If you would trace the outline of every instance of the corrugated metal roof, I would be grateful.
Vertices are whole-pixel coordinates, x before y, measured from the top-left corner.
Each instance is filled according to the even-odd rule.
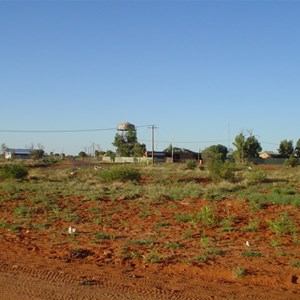
[[[30,149],[7,149],[6,152],[10,152],[17,155],[23,154],[24,155],[28,155],[34,150]]]

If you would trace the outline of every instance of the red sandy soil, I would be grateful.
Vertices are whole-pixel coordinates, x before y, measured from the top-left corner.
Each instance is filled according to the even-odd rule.
[[[81,219],[74,222],[68,222],[58,219],[43,229],[36,229],[29,224],[16,231],[0,228],[0,300],[17,299],[27,300],[38,299],[189,299],[300,299],[300,269],[290,262],[300,260],[300,247],[289,234],[280,237],[280,246],[275,247],[270,244],[271,239],[278,239],[269,229],[265,220],[275,219],[283,210],[281,206],[270,205],[250,216],[247,200],[217,201],[212,205],[219,219],[226,218],[229,214],[234,217],[231,231],[222,231],[219,226],[206,227],[179,222],[174,219],[174,215],[198,210],[207,205],[206,201],[199,199],[188,199],[177,202],[168,200],[151,203],[150,214],[142,216],[137,199],[112,201],[108,198],[99,200],[83,201],[83,197],[77,196],[59,197],[62,204],[68,203],[76,207]],[[15,216],[9,212],[16,205],[16,201],[0,202],[0,217],[8,223]],[[94,212],[91,208],[102,205],[102,213],[109,217],[109,222],[99,225],[90,221]],[[260,219],[259,230],[250,232],[243,230],[253,216]],[[289,213],[299,227],[300,213],[297,207],[285,206],[284,211]],[[104,232],[115,237],[112,239],[102,239],[95,242],[95,232]],[[153,240],[153,245],[127,243],[131,240]],[[160,260],[156,262],[144,259],[152,252],[159,254]],[[210,238],[209,246],[200,245],[199,239],[204,235]],[[243,276],[237,278],[235,271],[239,266],[245,269]],[[169,242],[181,244],[182,248],[169,248],[165,246]],[[250,250],[261,255],[248,257],[241,254]],[[36,216],[30,220],[31,224],[41,222],[38,211]],[[76,236],[68,233],[69,225],[76,229]],[[194,258],[207,255],[208,260],[203,262]],[[206,249],[214,249],[215,253],[205,254]],[[166,225],[157,226],[159,222]],[[131,255],[139,252],[139,256]]]

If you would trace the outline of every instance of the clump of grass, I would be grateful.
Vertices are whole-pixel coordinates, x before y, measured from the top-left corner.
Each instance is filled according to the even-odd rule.
[[[210,258],[208,256],[204,255],[198,255],[194,257],[194,260],[197,262],[202,263],[206,263],[208,262]]]
[[[267,202],[268,202],[266,196],[266,195],[259,193],[253,193],[250,195],[248,195],[249,207],[251,211],[251,212],[255,212],[259,211],[265,207]]]
[[[208,206],[204,206],[197,214],[197,216],[200,222],[207,226],[212,226],[216,224],[215,213],[212,207],[207,205]]]
[[[167,244],[166,242],[166,247],[170,249],[181,249],[185,247],[181,244],[174,242],[168,242]]]
[[[210,237],[203,235],[202,237],[201,235],[199,242],[202,247],[205,248],[209,245],[211,240]]]
[[[280,236],[287,233],[291,233],[294,229],[294,225],[292,220],[289,218],[288,218],[287,214],[281,214],[280,216],[272,221],[271,220],[267,220],[269,227],[277,236]]]
[[[20,216],[26,217],[30,217],[31,215],[29,208],[23,203],[25,202],[20,202],[19,204],[14,210],[15,215]]]
[[[290,265],[295,267],[299,269],[300,269],[300,261],[292,261],[288,263],[290,264]]]
[[[240,266],[236,268],[233,273],[235,278],[240,278],[245,276],[246,274],[246,269],[244,267],[240,267]]]
[[[241,256],[246,257],[260,257],[261,255],[261,253],[257,251],[253,250],[247,250],[249,251],[245,251],[241,253]]]
[[[94,235],[95,239],[99,241],[100,240],[113,240],[114,238],[115,237],[111,235],[103,232],[99,232]]]
[[[194,214],[192,213],[180,213],[182,214],[178,214],[174,215],[174,220],[176,220],[178,222],[186,223],[191,222],[194,218]]]
[[[186,169],[193,170],[197,167],[197,161],[193,159],[189,159],[191,160],[187,160],[186,163]]]
[[[137,240],[131,239],[133,240],[129,240],[128,239],[127,244],[131,245],[129,244],[134,245],[152,245],[153,243],[153,241],[152,240],[144,239]]]
[[[258,231],[259,227],[260,220],[257,218],[253,219],[250,219],[248,223],[247,227],[244,228],[244,231],[255,232],[253,231]]]
[[[137,259],[141,257],[141,254],[140,253],[136,251],[132,251],[130,254],[130,258],[133,259]]]
[[[248,185],[255,185],[264,182],[266,179],[267,175],[266,171],[257,169],[250,169],[245,175],[245,179]]]
[[[128,166],[116,166],[106,170],[101,170],[99,173],[100,178],[105,182],[120,181],[126,182],[127,181],[138,181],[141,179],[141,175],[139,171],[136,169],[132,167]]]
[[[171,223],[167,222],[160,222],[156,223],[156,226],[161,227],[166,227],[171,225]]]
[[[182,236],[183,239],[192,239],[194,234],[194,232],[190,230],[188,230],[184,232]]]
[[[162,258],[160,254],[157,250],[156,248],[152,248],[150,252],[143,256],[143,259],[144,263],[152,263],[150,264],[158,263],[162,262]]]
[[[204,253],[212,255],[225,256],[226,252],[225,250],[217,249],[209,249]]]
[[[9,165],[4,165],[0,170],[0,178],[5,179],[23,179],[28,175],[28,171],[26,167],[24,165],[20,164],[7,164]]]
[[[233,230],[232,226],[234,222],[235,218],[234,217],[229,215],[229,212],[227,212],[227,218],[222,219],[220,222],[221,227],[221,231],[227,232],[231,232]]]
[[[277,239],[271,239],[270,242],[271,246],[276,247],[274,248],[281,246],[281,241]]]
[[[211,226],[215,225],[216,221],[215,217],[215,213],[212,207],[207,205],[203,207],[200,211],[196,212],[190,212],[174,215],[174,220],[178,221],[179,222],[187,223],[196,224],[201,222],[202,224],[207,226]]]

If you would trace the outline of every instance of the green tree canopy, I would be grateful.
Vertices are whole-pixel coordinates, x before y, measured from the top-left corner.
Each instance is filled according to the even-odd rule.
[[[243,133],[241,133],[235,137],[235,140],[233,144],[236,148],[236,149],[233,154],[233,155],[237,161],[244,161],[244,159],[253,158],[259,157],[259,153],[262,149],[260,144],[256,137],[254,135],[250,134],[250,135],[247,139]]]
[[[79,157],[83,158],[87,157],[87,156],[86,152],[82,151],[80,151],[78,155]]]
[[[137,139],[137,135],[135,130],[130,129],[123,134],[121,134],[117,133],[115,137],[114,142],[111,144],[116,147],[116,151],[119,156],[131,157],[133,156],[138,157],[143,156],[146,150],[146,148],[145,144],[143,144],[139,143]]]
[[[300,157],[300,137],[297,142],[294,150],[294,154],[296,157]]]
[[[202,151],[201,155],[205,163],[211,162],[213,160],[219,160],[223,162],[224,162],[227,156],[228,152],[228,151],[227,147],[219,144],[217,145],[213,145],[207,148]]]
[[[134,157],[140,157],[144,156],[144,155],[146,151],[146,146],[145,144],[141,144],[137,142],[137,143],[134,144],[133,153]]]
[[[30,152],[30,155],[32,159],[37,160],[41,159],[44,155],[44,150],[42,149],[36,149],[38,150],[34,150]]]
[[[279,148],[278,150],[281,155],[284,156],[288,157],[293,154],[294,151],[293,142],[292,140],[282,140],[280,143]]]
[[[3,154],[6,150],[8,148],[5,143],[2,143],[1,146],[1,153]]]

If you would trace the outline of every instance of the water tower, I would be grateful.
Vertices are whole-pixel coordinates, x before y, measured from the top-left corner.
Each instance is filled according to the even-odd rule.
[[[136,130],[135,127],[136,126],[128,122],[124,122],[124,123],[119,124],[117,128],[118,131],[122,131],[123,132],[131,130],[134,131]]]

